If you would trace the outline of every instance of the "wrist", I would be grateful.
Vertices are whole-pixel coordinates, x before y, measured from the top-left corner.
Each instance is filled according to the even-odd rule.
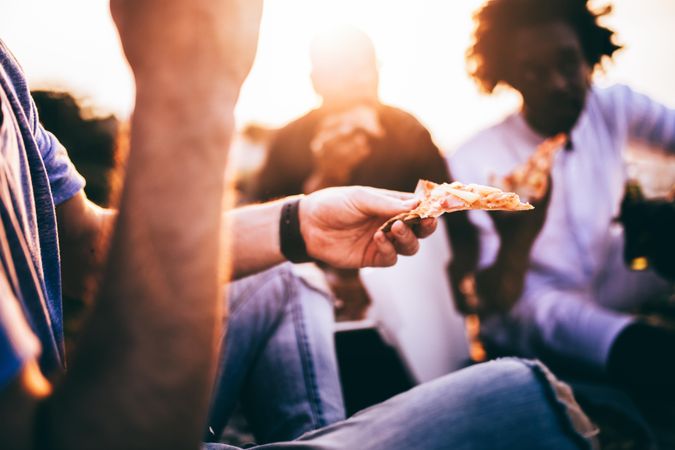
[[[212,75],[202,76],[186,73],[175,68],[162,70],[146,71],[142,70],[134,71],[134,77],[136,89],[136,106],[144,104],[160,104],[164,107],[170,107],[178,111],[199,112],[198,118],[202,119],[211,115],[220,118],[233,116],[233,110],[237,102],[240,90],[240,85],[231,80],[216,77]]]
[[[500,251],[494,263],[493,268],[503,274],[510,276],[516,276],[522,274],[527,271],[530,261],[529,252],[510,252],[506,253]]]
[[[285,201],[281,209],[279,221],[279,247],[282,254],[286,259],[294,263],[301,263],[310,262],[313,260],[308,253],[304,235],[302,231],[302,223],[300,211],[301,207],[301,201],[304,196],[298,196]]]
[[[497,256],[497,262],[504,265],[506,267],[512,265],[518,268],[528,265],[532,248],[536,240],[537,236],[519,235],[515,235],[510,237],[500,236],[500,247]]]

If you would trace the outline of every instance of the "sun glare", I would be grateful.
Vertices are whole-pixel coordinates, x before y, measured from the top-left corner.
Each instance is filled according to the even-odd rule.
[[[481,128],[493,123],[518,105],[514,95],[481,96],[465,72],[464,56],[473,26],[471,16],[484,0],[265,0],[258,55],[253,70],[243,89],[236,114],[240,128],[251,122],[269,126],[280,126],[319,104],[310,83],[309,44],[315,32],[340,24],[353,25],[365,31],[373,40],[380,64],[380,93],[383,101],[411,112],[429,128],[437,142],[444,150],[449,150]],[[3,38],[21,62],[33,87],[56,87],[69,90],[106,110],[126,116],[133,106],[133,85],[109,15],[108,0],[22,0],[4,5],[0,21]],[[601,83],[624,82],[668,104],[675,104],[675,90],[671,88],[675,62],[664,57],[673,38],[672,20],[675,15],[675,4],[670,0],[613,0],[614,12],[606,21],[618,31],[619,41],[627,46],[608,68],[608,75],[600,77]],[[599,6],[610,2],[595,0]]]
[[[476,0],[462,2],[393,0],[389,1],[346,0],[338,1],[320,0],[270,0],[266,4],[262,23],[258,56],[251,74],[244,87],[237,111],[239,123],[254,121],[273,126],[281,125],[317,105],[319,101],[312,89],[310,78],[309,43],[316,32],[339,25],[350,25],[360,28],[370,36],[374,42],[381,70],[380,92],[383,101],[409,110],[429,126],[445,126],[453,120],[453,111],[459,101],[467,105],[461,116],[481,113],[474,106],[475,90],[464,70],[463,54],[469,41],[472,24],[471,13],[482,1]]]

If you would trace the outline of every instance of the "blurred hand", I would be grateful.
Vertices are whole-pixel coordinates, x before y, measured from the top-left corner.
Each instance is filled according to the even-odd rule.
[[[306,243],[308,254],[312,257],[338,268],[354,268],[372,266],[390,266],[396,263],[398,254],[405,255],[415,254],[419,248],[418,238],[428,237],[435,229],[437,224],[436,219],[425,219],[416,229],[417,234],[401,221],[397,221],[386,235],[378,229],[385,221],[393,216],[413,209],[419,202],[412,194],[358,186],[330,188],[315,192],[303,198],[300,207],[301,231]]]
[[[347,135],[339,135],[323,142],[321,147],[314,155],[316,171],[328,179],[341,180],[344,184],[348,181],[351,174],[355,167],[365,158],[369,155],[371,150],[369,144],[367,135],[361,131],[357,131]]]
[[[469,275],[473,276],[478,266],[480,250],[480,244],[479,229],[469,220],[469,211],[459,211],[443,215],[451,247],[451,258],[447,267],[447,273],[450,281],[456,309],[463,314],[467,315],[476,313],[477,303],[473,294],[466,288],[464,280]]]
[[[304,192],[311,192],[325,187],[346,185],[350,184],[352,172],[371,152],[370,138],[382,138],[385,134],[376,109],[372,105],[364,104],[358,104],[344,111],[330,114],[321,121],[310,144],[314,161],[314,170],[304,185]]]
[[[521,213],[515,212],[493,211],[489,213],[496,231],[500,237],[502,246],[506,246],[515,250],[524,248],[529,255],[530,246],[534,243],[546,220],[552,189],[552,180],[549,176],[548,184],[548,188],[541,200],[533,201],[534,210]]]
[[[130,65],[137,79],[148,71],[163,77],[178,77],[185,76],[198,79],[220,79],[221,83],[230,84],[238,90],[250,70],[255,54],[263,0],[111,0],[111,12],[119,32],[121,42]]]

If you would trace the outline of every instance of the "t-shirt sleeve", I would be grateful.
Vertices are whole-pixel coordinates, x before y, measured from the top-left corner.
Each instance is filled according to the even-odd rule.
[[[35,138],[39,148],[45,167],[48,177],[53,198],[54,204],[58,205],[71,198],[85,186],[85,180],[77,171],[69,158],[66,150],[53,134],[45,130],[38,122],[35,129]]]
[[[9,286],[5,273],[0,272],[0,391],[12,380],[16,377],[25,363],[32,359],[37,359],[40,351],[40,343],[29,327],[17,300]]]
[[[57,205],[69,199],[84,187],[85,183],[84,179],[77,171],[70,160],[66,150],[54,136],[43,128],[39,121],[37,109],[32,99],[23,70],[6,46],[0,40],[0,60],[3,68],[11,80],[12,86],[29,127],[41,154],[49,180],[54,202]]]

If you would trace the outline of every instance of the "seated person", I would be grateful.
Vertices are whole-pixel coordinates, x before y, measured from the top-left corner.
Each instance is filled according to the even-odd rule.
[[[312,68],[311,77],[315,91],[322,99],[321,106],[278,130],[270,143],[266,160],[254,183],[252,196],[255,200],[264,201],[284,196],[310,192],[324,187],[344,185],[363,185],[412,192],[420,178],[440,183],[448,181],[450,177],[440,151],[423,125],[409,113],[381,102],[378,96],[379,76],[375,48],[369,37],[360,30],[349,27],[341,27],[318,34],[312,42],[310,52]],[[369,302],[368,297],[360,282],[357,271],[324,267],[327,279],[338,299],[346,300],[337,305],[338,318],[362,319]],[[473,240],[463,212],[444,219],[453,233],[449,236],[453,243],[461,246],[463,240]]]
[[[127,176],[118,214],[95,207],[82,193],[83,183],[58,141],[40,125],[21,70],[2,43],[0,50],[1,169],[0,174],[0,291],[0,440],[5,448],[117,449],[122,448],[196,448],[205,422],[213,380],[217,337],[221,332],[222,255],[233,254],[232,275],[238,279],[289,259],[295,262],[312,258],[340,267],[381,266],[395,263],[397,254],[414,254],[418,245],[417,236],[399,221],[388,235],[375,231],[387,217],[412,209],[417,202],[408,194],[360,187],[326,189],[304,197],[228,211],[232,234],[223,233],[224,174],[234,103],[254,56],[261,2],[198,2],[183,0],[168,2],[113,0],[112,12],[137,85]],[[269,445],[264,448],[402,449],[417,446],[428,449],[454,448],[463,445],[486,447],[498,442],[502,448],[522,448],[535,441],[540,449],[591,448],[595,431],[567,391],[541,364],[519,360],[506,360],[477,366],[420,387],[351,418],[289,442]],[[80,254],[63,270],[103,271],[95,305],[66,372],[61,328],[59,254]],[[114,225],[108,248],[95,245],[107,228]],[[421,238],[434,231],[435,221],[425,221],[418,231]],[[229,448],[210,443],[207,448]]]
[[[470,73],[487,93],[500,86],[509,86],[522,95],[522,108],[499,123],[481,132],[462,146],[450,160],[451,169],[463,182],[488,183],[493,176],[503,177],[527,161],[544,139],[564,133],[568,141],[553,159],[547,191],[531,214],[511,215],[471,212],[470,219],[481,230],[481,270],[474,279],[482,317],[482,335],[487,344],[497,351],[542,358],[545,362],[605,375],[631,389],[675,400],[675,332],[646,323],[629,312],[637,306],[669,291],[669,284],[650,269],[642,272],[629,271],[623,260],[624,237],[617,221],[626,182],[624,151],[630,140],[646,141],[672,153],[675,149],[675,111],[620,84],[602,90],[593,84],[592,73],[617,50],[613,31],[597,23],[604,13],[591,10],[586,1],[491,0],[475,15],[477,24],[472,47],[468,53]]]
[[[254,200],[268,200],[284,196],[311,192],[323,187],[345,185],[362,185],[404,191],[413,191],[419,177],[438,182],[448,181],[447,169],[439,150],[433,142],[429,133],[413,116],[397,108],[382,104],[378,96],[379,79],[377,59],[373,43],[362,31],[349,27],[329,30],[316,36],[311,43],[310,56],[312,67],[311,77],[314,89],[322,100],[322,105],[278,130],[269,145],[267,158],[256,180],[253,194]]]

